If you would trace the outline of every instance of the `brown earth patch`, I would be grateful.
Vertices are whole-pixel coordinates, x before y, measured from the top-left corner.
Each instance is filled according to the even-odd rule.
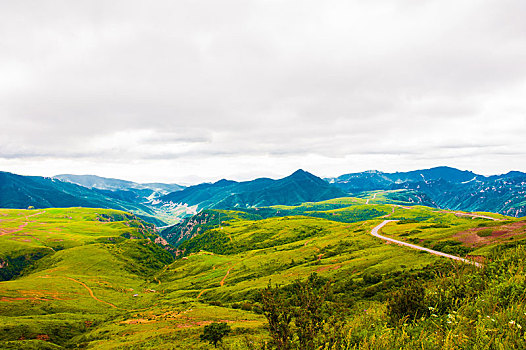
[[[496,227],[478,227],[459,232],[453,236],[457,238],[464,244],[470,246],[480,246],[487,245],[493,243],[497,239],[502,239],[515,236],[526,232],[526,221],[521,221]],[[484,237],[480,237],[477,233],[484,230],[493,230],[490,236]]]
[[[498,237],[503,235],[509,232],[507,231],[502,230],[500,231],[493,231],[491,235],[493,237]]]
[[[319,268],[315,271],[319,272],[323,272],[329,269],[331,267],[329,266],[324,266]]]
[[[30,290],[21,290],[19,293],[25,297],[33,297],[44,300],[44,299],[49,300],[48,298],[51,298],[55,300],[68,300],[60,297],[60,293],[57,291],[50,291]]]
[[[318,272],[323,272],[328,270],[331,269],[335,270],[341,268],[342,265],[340,264],[335,264],[337,265],[333,265],[325,266],[321,267],[316,270]]]
[[[487,259],[485,256],[475,255],[467,255],[466,257],[467,259],[475,261],[482,264],[485,264]]]
[[[1,297],[0,300],[0,302],[12,302],[25,300],[42,301],[51,301],[51,299],[49,299],[38,297]]]
[[[458,238],[464,245],[471,246],[478,246],[483,245],[489,243],[489,240],[485,238],[487,237],[482,237],[478,236],[477,231],[480,231],[485,228],[481,228],[483,229],[469,229],[466,231],[459,232],[454,235],[453,237]]]

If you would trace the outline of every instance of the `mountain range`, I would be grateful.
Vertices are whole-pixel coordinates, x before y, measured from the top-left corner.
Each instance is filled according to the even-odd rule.
[[[96,207],[129,211],[158,226],[177,223],[183,218],[207,209],[251,208],[278,205],[293,205],[361,194],[368,191],[385,191],[400,190],[390,196],[404,196],[400,191],[407,191],[414,199],[414,203],[454,210],[494,212],[517,217],[526,216],[526,174],[516,171],[501,175],[485,176],[448,167],[438,167],[406,172],[386,173],[372,170],[323,179],[301,169],[281,179],[262,178],[240,182],[225,179],[212,183],[206,183],[185,187],[176,184],[148,183],[142,184],[124,180],[105,178],[92,175],[58,175],[54,177],[22,176],[0,171],[0,208],[26,208],[30,206],[37,208],[62,207]]]
[[[39,208],[83,207],[90,208],[104,208],[122,210],[132,212],[149,222],[159,225],[166,224],[161,220],[156,217],[157,215],[151,207],[142,203],[134,196],[123,196],[123,192],[118,192],[93,189],[54,178],[34,176],[23,176],[5,172],[0,172],[0,208],[6,208],[21,209],[30,207]]]
[[[84,175],[62,174],[53,176],[53,178],[90,188],[94,188],[102,190],[118,191],[121,190],[147,190],[146,193],[151,192],[151,194],[147,197],[156,197],[180,190],[184,189],[186,187],[176,184],[154,183],[138,183],[130,181],[111,178],[107,178],[94,175]]]
[[[206,183],[190,187],[178,192],[174,192],[160,198],[161,202],[184,203],[191,205],[196,205],[201,209],[215,208],[222,209],[240,207],[258,207],[276,205],[295,205],[305,202],[318,201],[347,196],[346,192],[307,172],[300,169],[289,176],[276,180],[268,178],[261,178],[250,181],[240,182],[225,180],[221,180],[212,184]]]
[[[429,169],[406,172],[387,173],[372,171],[342,175],[338,177],[325,179],[330,183],[351,194],[374,190],[389,190],[402,189],[415,190],[423,193],[434,202],[437,207],[455,210],[494,212],[517,217],[526,216],[526,173],[515,171],[500,175],[485,176],[476,174],[470,171],[463,171],[449,167],[438,167]]]

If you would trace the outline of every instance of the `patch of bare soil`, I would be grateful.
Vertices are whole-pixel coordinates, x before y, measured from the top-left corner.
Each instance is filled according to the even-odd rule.
[[[478,247],[490,244],[497,240],[509,238],[518,235],[526,233],[526,221],[521,221],[496,227],[480,227],[468,229],[469,230],[458,232],[453,236],[457,238],[466,245],[474,247]],[[484,237],[479,236],[478,232],[489,229],[493,230],[490,236]]]
[[[340,268],[343,265],[337,264],[336,265],[332,265],[326,266],[321,267],[316,270],[318,272],[323,272],[328,270],[331,269],[335,270]]]

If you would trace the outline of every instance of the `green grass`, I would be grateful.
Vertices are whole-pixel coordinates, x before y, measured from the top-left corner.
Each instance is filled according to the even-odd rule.
[[[401,220],[383,227],[382,234],[442,249],[470,248],[470,254],[490,255],[490,249],[496,245],[517,245],[522,239],[522,221],[510,218],[498,223],[485,219],[471,219],[429,207],[392,204],[379,193],[367,206],[364,198],[344,198],[292,207],[279,206],[235,211],[220,211],[225,221],[221,230],[212,224],[195,237],[178,245],[176,259],[154,242],[158,237],[150,226],[127,213],[111,210],[78,208],[34,210],[0,210],[0,263],[10,263],[0,270],[4,273],[0,287],[0,346],[33,348],[74,347],[108,349],[146,348],[167,349],[184,347],[190,349],[212,348],[198,339],[203,325],[216,321],[227,321],[234,330],[225,341],[225,346],[235,349],[246,349],[245,338],[256,341],[268,339],[265,317],[261,314],[260,291],[270,283],[285,286],[314,272],[332,281],[336,298],[346,305],[357,325],[363,326],[358,344],[369,344],[375,331],[364,323],[360,310],[369,309],[379,326],[385,317],[385,303],[392,291],[405,285],[408,278],[417,278],[432,284],[436,271],[447,271],[447,259],[384,242],[370,235],[371,229],[386,219]],[[483,232],[489,229],[497,233],[507,228],[511,235],[479,237],[485,244],[471,247],[458,232]]]

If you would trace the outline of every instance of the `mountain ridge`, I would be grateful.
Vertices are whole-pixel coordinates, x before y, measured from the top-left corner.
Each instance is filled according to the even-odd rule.
[[[419,191],[425,194],[440,207],[445,209],[494,212],[518,217],[526,215],[526,173],[518,171],[511,171],[506,174],[485,176],[471,172],[444,166],[407,172],[386,173],[375,171],[345,174],[335,178],[325,178],[328,182],[350,193],[358,193],[366,191],[403,189]]]
[[[89,174],[85,175],[65,174],[59,174],[52,177],[64,181],[77,184],[89,188],[95,188],[103,190],[147,189],[165,194],[185,188],[186,187],[176,184],[169,184],[156,182],[150,183],[139,183],[127,180],[103,177]]]
[[[330,199],[347,195],[344,191],[340,190],[314,175],[300,169],[290,175],[281,179],[259,178],[253,180],[240,182],[223,179],[211,184],[201,184],[189,187],[181,191],[171,193],[160,198],[160,202],[183,203],[190,205],[198,205],[200,209],[266,206],[280,204],[287,205],[298,204],[303,202]]]

